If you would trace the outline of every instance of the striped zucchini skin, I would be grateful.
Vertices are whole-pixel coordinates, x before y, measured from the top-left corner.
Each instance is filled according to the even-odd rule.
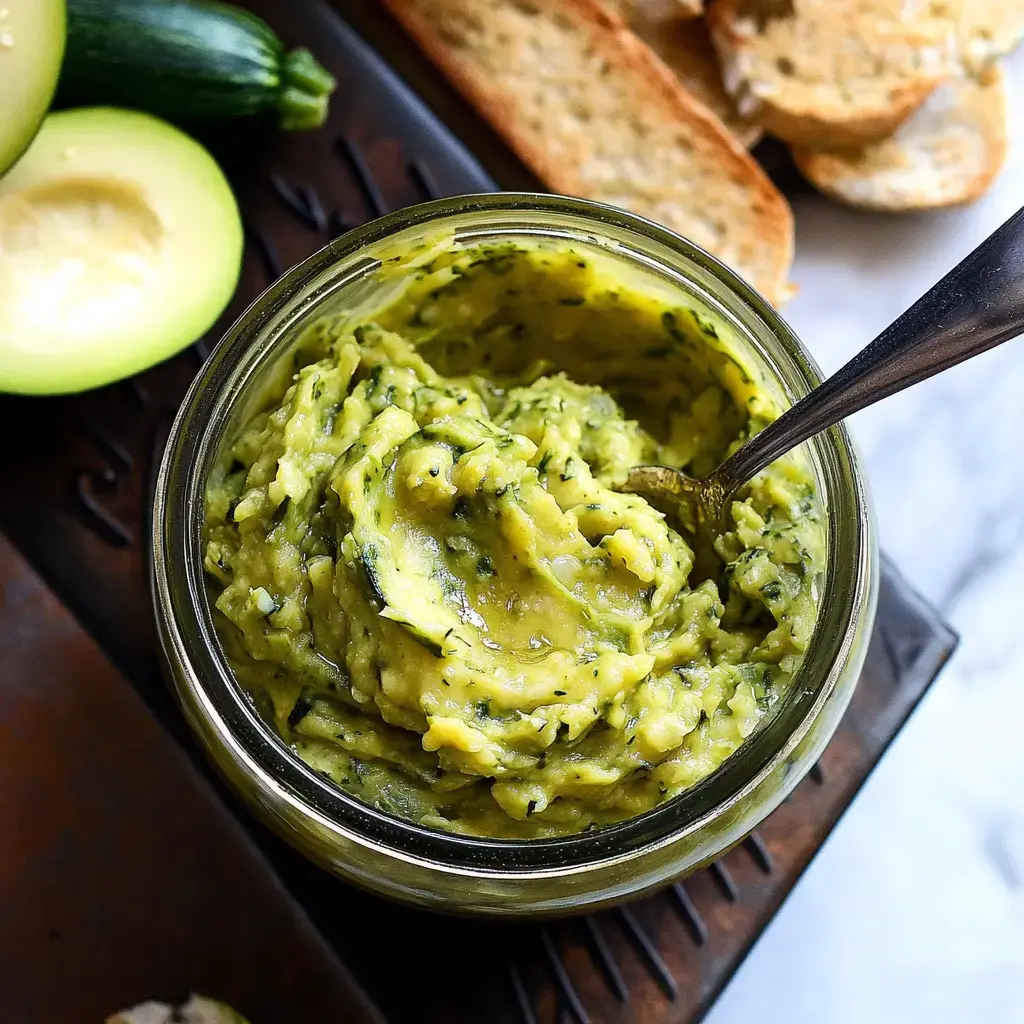
[[[321,107],[318,124],[326,113],[326,99],[333,87],[334,81],[304,50],[288,53],[272,29],[259,18],[232,5],[194,0],[68,0],[68,45],[59,88],[60,101],[69,104],[104,104],[137,108],[173,120],[191,121],[246,116],[277,111],[286,123],[292,106]],[[308,59],[300,75],[293,74],[294,59],[302,53]],[[285,124],[285,127],[311,127],[315,124]]]

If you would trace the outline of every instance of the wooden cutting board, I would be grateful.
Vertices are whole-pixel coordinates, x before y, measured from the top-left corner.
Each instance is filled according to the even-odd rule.
[[[9,442],[0,526],[118,667],[117,676],[21,562],[0,625],[0,639],[14,651],[0,685],[0,750],[17,741],[17,755],[0,768],[0,823],[26,839],[0,868],[0,981],[7,993],[22,985],[18,1022],[85,1021],[143,995],[180,996],[193,986],[236,1000],[256,1023],[373,1019],[348,975],[355,976],[391,1022],[584,1022],[673,1024],[696,1019],[706,1010],[795,882],[952,649],[954,636],[888,566],[884,574],[879,624],[855,701],[817,771],[765,824],[758,836],[707,871],[631,908],[549,926],[493,924],[439,918],[382,902],[325,876],[261,827],[206,769],[158,672],[146,582],[148,513],[153,475],[169,420],[207,350],[202,344],[138,378],[88,395],[46,400],[0,398],[0,430]],[[285,137],[247,127],[203,132],[233,177],[250,239],[238,295],[211,338],[283,268],[311,253],[348,225],[429,196],[537,185],[371,0],[250,0],[291,45],[308,44],[340,80],[329,124],[319,132]],[[339,9],[395,64],[390,67],[336,16]],[[26,625],[42,615],[61,624],[34,635]],[[32,587],[42,613],[17,595]],[[33,805],[50,808],[33,822]],[[65,975],[76,984],[57,992]]]
[[[98,1023],[115,1010],[149,998],[183,999],[196,990],[228,1000],[258,1021],[376,1024],[382,1019],[239,826],[125,680],[5,538],[0,536],[0,837],[0,986],[5,1024]]]

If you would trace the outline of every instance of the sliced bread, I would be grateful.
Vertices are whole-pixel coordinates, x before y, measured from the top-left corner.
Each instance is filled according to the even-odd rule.
[[[725,90],[720,63],[711,41],[706,24],[702,19],[688,20],[657,18],[649,7],[637,3],[635,13],[628,22],[631,29],[647,44],[684,86],[711,110],[748,149],[763,137],[763,129],[756,123],[741,116],[734,101]]]
[[[919,110],[889,138],[854,151],[823,152],[794,147],[793,156],[801,172],[819,189],[851,205],[870,209],[893,211],[923,209],[964,203],[982,195],[1004,164],[1007,148],[1006,98],[1002,69],[994,68],[981,81],[969,76],[957,76],[937,88]]]
[[[737,102],[740,112],[761,122],[769,132],[796,144],[824,146],[855,145],[890,135],[952,71],[952,22],[942,3],[923,0],[719,0],[708,9],[709,28],[723,64],[726,87]],[[982,5],[988,0],[966,0]]]
[[[982,78],[999,58],[1008,54],[1019,45],[1024,37],[1024,0],[944,0],[954,24],[955,38],[955,57],[966,72]]]
[[[595,0],[384,0],[386,5],[433,60],[480,111],[541,180],[553,190],[618,205],[665,224],[718,256],[774,302],[783,299],[793,250],[793,222],[789,205],[757,164],[712,113],[669,76],[648,48]]]

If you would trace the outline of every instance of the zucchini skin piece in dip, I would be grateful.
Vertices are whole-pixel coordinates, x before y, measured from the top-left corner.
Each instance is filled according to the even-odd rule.
[[[737,749],[787,689],[814,628],[813,580],[823,563],[823,528],[810,476],[797,455],[783,458],[753,481],[732,506],[730,528],[715,544],[724,566],[720,579],[691,584],[692,549],[675,527],[640,497],[616,491],[631,465],[660,461],[702,474],[779,412],[770,394],[731,352],[718,327],[700,314],[623,284],[572,249],[508,246],[445,249],[421,264],[399,297],[371,313],[323,319],[297,345],[292,379],[265,396],[264,410],[243,428],[220,461],[207,492],[206,559],[219,635],[237,677],[267,721],[309,765],[361,800],[425,826],[490,837],[538,838],[575,833],[643,814],[700,781]]]

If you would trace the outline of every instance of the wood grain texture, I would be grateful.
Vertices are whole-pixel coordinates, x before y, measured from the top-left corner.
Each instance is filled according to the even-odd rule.
[[[0,870],[0,974],[6,1024],[102,1020],[114,1010],[154,996],[172,1000],[197,990],[231,1002],[255,1021],[298,1020],[334,1024],[341,1018],[356,1024],[372,1024],[379,1019],[344,968],[282,888],[266,862],[161,727],[91,639],[0,534],[0,751],[0,835],[4,836]]]

